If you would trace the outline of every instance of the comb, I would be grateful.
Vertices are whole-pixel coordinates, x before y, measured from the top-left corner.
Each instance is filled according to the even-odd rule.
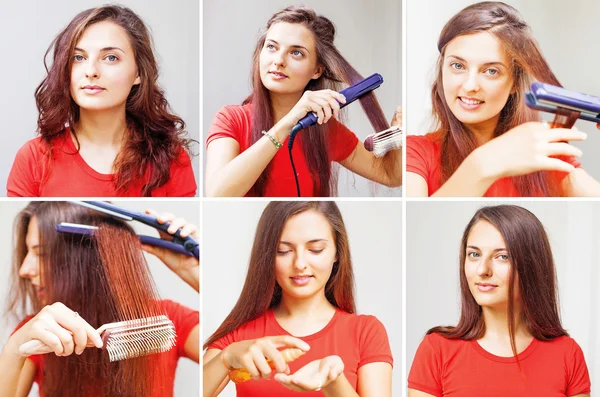
[[[246,368],[235,368],[229,371],[229,377],[233,382],[237,384],[245,382],[252,379],[252,377]],[[292,362],[301,356],[305,353],[303,350],[295,348],[291,348],[280,351],[286,363]],[[272,369],[276,368],[271,360],[267,360],[267,362]]]
[[[363,142],[366,149],[377,157],[384,157],[389,151],[399,149],[402,145],[402,129],[398,126],[393,126],[390,128],[385,130],[368,136]]]
[[[107,350],[110,362],[133,358],[167,351],[175,346],[176,336],[175,328],[172,322],[166,315],[151,317],[106,324],[97,329],[103,340],[103,348]],[[37,340],[32,340],[21,345],[19,349],[20,354],[27,356],[37,354],[45,354],[53,351],[50,347]],[[94,347],[93,343],[88,343],[87,347]]]

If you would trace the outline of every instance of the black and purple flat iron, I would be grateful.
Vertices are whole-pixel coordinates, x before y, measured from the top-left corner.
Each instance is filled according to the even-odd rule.
[[[572,125],[577,118],[596,123],[600,123],[600,97],[590,95],[568,90],[564,88],[540,82],[536,82],[531,85],[531,91],[525,94],[525,102],[530,108],[559,115],[571,115],[573,120]]]

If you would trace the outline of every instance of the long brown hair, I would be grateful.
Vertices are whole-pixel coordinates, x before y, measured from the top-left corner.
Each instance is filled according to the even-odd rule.
[[[494,132],[494,138],[525,122],[541,120],[538,112],[528,108],[525,104],[524,95],[534,80],[556,85],[561,85],[543,56],[529,27],[515,8],[501,2],[482,2],[467,7],[450,19],[441,32],[437,46],[440,54],[437,63],[437,76],[431,91],[433,110],[437,130],[441,135],[442,144],[441,153],[442,184],[452,175],[464,160],[477,146],[475,138],[451,111],[445,99],[442,72],[446,45],[456,37],[481,32],[487,32],[495,36],[502,44],[512,62],[510,66],[514,83],[514,90],[500,114],[499,121]],[[522,196],[547,195],[558,193],[548,184],[546,172],[537,172],[511,178],[516,188]]]
[[[260,75],[259,58],[266,39],[266,31],[275,23],[284,22],[301,24],[311,31],[316,42],[317,64],[323,67],[324,71],[320,77],[309,82],[304,89],[314,91],[328,89],[338,91],[342,89],[342,83],[352,85],[364,78],[356,71],[340,53],[334,45],[335,27],[331,20],[318,14],[308,7],[290,6],[272,16],[267,23],[266,30],[259,38],[253,56],[252,81],[253,90],[249,97],[245,99],[244,104],[252,104],[252,121],[251,143],[258,141],[263,136],[261,131],[271,129],[274,123],[274,119],[269,92],[262,83]],[[327,124],[311,126],[300,133],[296,139],[300,141],[309,168],[314,178],[313,185],[316,196],[335,196],[337,191],[337,177],[336,170],[332,169],[327,150]],[[360,98],[360,102],[375,131],[382,131],[390,127],[374,94],[371,93]],[[260,196],[264,191],[270,166],[260,175],[253,188],[255,193]]]
[[[349,313],[356,312],[354,297],[354,279],[351,259],[346,229],[340,211],[334,201],[278,201],[269,203],[262,214],[257,227],[248,270],[244,286],[235,306],[220,326],[206,342],[204,348],[244,324],[257,318],[280,303],[283,289],[276,283],[275,270],[275,261],[277,248],[285,225],[290,218],[306,211],[312,210],[317,211],[327,219],[332,229],[335,242],[338,260],[334,265],[331,275],[325,286],[325,295],[328,301],[334,306]]]
[[[486,329],[481,307],[476,302],[470,291],[464,270],[468,237],[473,227],[480,221],[487,221],[500,232],[506,245],[511,265],[508,294],[508,319],[511,347],[515,356],[517,355],[515,343],[515,331],[516,325],[514,292],[516,283],[518,283],[524,325],[536,340],[547,341],[568,334],[561,324],[559,312],[556,273],[551,247],[543,225],[535,215],[526,209],[515,205],[499,205],[479,208],[468,224],[462,236],[460,251],[460,264],[461,314],[458,325],[452,327],[440,326],[430,329],[427,333],[438,333],[449,339],[475,340],[483,337]]]
[[[117,191],[126,191],[130,184],[143,178],[148,181],[142,189],[142,196],[150,196],[152,191],[169,180],[170,163],[178,161],[183,146],[191,155],[191,146],[192,140],[187,137],[184,121],[171,112],[163,91],[157,83],[159,71],[154,53],[152,39],[148,30],[141,18],[128,8],[117,5],[107,5],[80,12],[53,41],[46,52],[44,60],[47,75],[37,88],[35,94],[36,102],[39,113],[38,122],[38,131],[47,149],[48,162],[52,160],[52,150],[62,150],[53,143],[54,139],[63,133],[66,124],[73,128],[79,120],[80,114],[79,108],[70,95],[70,79],[73,55],[76,44],[87,27],[96,23],[109,21],[122,27],[127,33],[133,49],[141,83],[131,89],[126,102],[126,118],[128,127],[123,144],[114,162],[115,176],[114,182]],[[52,66],[47,66],[46,59],[53,49]]]
[[[23,307],[28,297],[36,314],[46,304],[60,302],[76,312],[96,329],[105,323],[149,317],[162,314],[158,302],[159,296],[140,248],[140,243],[132,229],[123,222],[69,203],[52,201],[31,203],[17,217],[15,223],[15,246],[13,275],[19,279],[18,288],[13,290],[11,307],[15,308],[19,302]],[[88,347],[81,356],[58,357],[52,354],[44,355],[42,391],[46,397],[76,397],[85,395],[114,396],[166,395],[170,393],[166,390],[157,391],[153,379],[165,373],[164,355],[153,355],[110,363],[107,351]],[[18,271],[27,253],[25,239],[30,222],[35,217],[39,230],[39,256],[41,285],[44,289],[44,303],[34,294],[30,283],[18,277]],[[61,222],[82,223],[99,227],[93,238],[56,232],[55,226]]]

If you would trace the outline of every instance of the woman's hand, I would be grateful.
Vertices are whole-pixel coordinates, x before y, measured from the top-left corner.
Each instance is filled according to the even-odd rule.
[[[39,340],[47,346],[47,353],[53,352],[58,356],[68,356],[74,353],[79,355],[86,349],[89,340],[100,349],[103,345],[102,338],[98,332],[75,312],[70,309],[61,303],[58,302],[45,307],[34,317],[30,320],[11,336],[8,343],[16,354],[21,345],[32,340]]]
[[[575,140],[585,140],[588,135],[575,129],[566,129],[560,128],[550,129],[546,123],[530,122],[516,127],[476,149],[473,153],[476,157],[476,163],[483,177],[494,179],[505,177],[521,175],[543,170],[569,172],[574,170],[573,165],[552,156],[567,156],[580,157],[582,154],[581,150],[565,142]]]
[[[274,379],[282,384],[289,389],[296,391],[313,391],[320,390],[327,387],[331,383],[335,381],[343,372],[344,368],[344,364],[339,356],[329,356],[322,359],[313,361],[301,368],[293,374],[290,375],[281,373],[275,375]]]
[[[253,340],[249,340],[232,343],[222,351],[223,360],[229,368],[245,368],[256,381],[261,378],[270,378],[272,371],[267,360],[270,360],[278,373],[289,373],[289,368],[278,348],[297,348],[306,352],[310,349],[309,345],[300,339],[287,335],[275,336],[265,337]]]
[[[316,113],[317,117],[317,124],[327,123],[333,117],[338,118],[340,109],[340,103],[345,103],[347,99],[341,94],[332,90],[327,89],[316,91],[305,91],[301,98],[285,117],[282,119],[291,130],[298,122],[310,112]]]
[[[397,107],[394,112],[392,119],[390,123],[390,126],[395,126],[402,127],[402,106],[397,106]]]
[[[147,252],[156,256],[174,272],[197,291],[199,291],[199,260],[192,256],[188,256],[165,248],[152,246],[143,244],[142,249]],[[161,224],[165,224],[167,222],[171,222],[168,229],[168,233],[159,232],[161,238],[169,241],[173,239],[173,235],[181,228],[180,235],[183,238],[190,236],[198,240],[198,228],[196,225],[189,223],[183,218],[176,218],[172,213],[166,213],[158,214],[152,210],[145,210],[146,213],[157,217],[157,221]]]

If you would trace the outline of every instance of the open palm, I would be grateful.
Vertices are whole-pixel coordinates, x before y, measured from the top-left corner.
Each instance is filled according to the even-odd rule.
[[[339,356],[329,356],[321,359],[313,361],[301,368],[293,374],[289,375],[280,373],[275,375],[275,380],[279,382],[289,389],[296,391],[317,391],[326,386],[331,382],[337,379],[344,369],[344,364]]]

